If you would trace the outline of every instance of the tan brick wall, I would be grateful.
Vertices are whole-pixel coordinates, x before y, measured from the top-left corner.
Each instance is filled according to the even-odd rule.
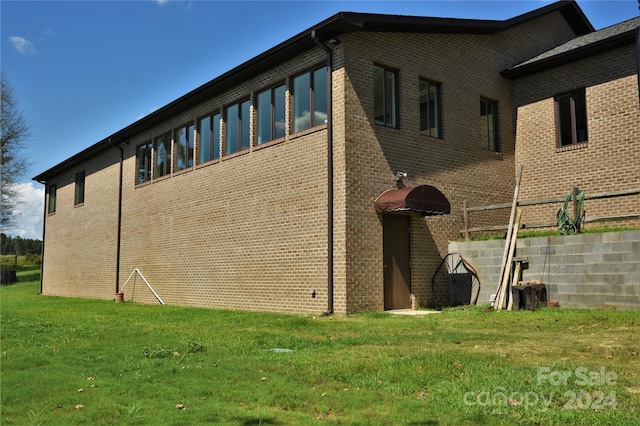
[[[46,234],[44,239],[43,294],[83,297],[113,298],[115,290],[115,278],[118,200],[119,152],[115,149],[96,157],[82,166],[68,171],[47,182],[47,191],[50,184],[57,184],[56,213],[46,215]],[[75,192],[75,175],[82,170],[86,172],[85,187],[85,201],[82,205],[74,206]]]
[[[405,183],[409,186],[428,184],[439,188],[451,202],[451,215],[442,217],[412,218],[412,259],[411,283],[415,307],[436,305],[431,288],[431,279],[447,250],[448,241],[457,238],[462,227],[461,210],[464,199],[474,206],[511,201],[515,177],[514,168],[514,118],[512,111],[510,82],[499,75],[499,71],[573,36],[559,14],[552,14],[495,36],[428,34],[355,33],[345,38],[346,95],[346,207],[348,312],[383,309],[382,226],[381,217],[374,212],[373,201],[381,192],[395,187],[394,172],[398,170],[409,173]],[[400,129],[390,129],[373,124],[373,97],[372,68],[374,63],[399,70]],[[419,134],[419,77],[442,83],[443,139],[428,138]],[[500,154],[482,148],[478,121],[481,96],[498,101]],[[483,215],[478,225],[508,222],[509,211]],[[544,25],[545,40],[540,37]]]
[[[250,151],[223,158],[221,162],[206,164],[168,178],[137,186],[130,180],[126,183],[123,222],[123,253],[121,279],[138,267],[165,303],[218,308],[289,312],[323,312],[327,307],[327,253],[326,130],[321,129],[296,135],[288,134],[284,141],[266,146],[252,147]],[[241,85],[133,139],[125,163],[125,176],[135,176],[135,146],[188,120],[208,114],[271,85],[285,81],[290,85],[292,76],[313,66],[325,64],[323,50],[317,49]],[[151,294],[142,287],[138,300],[157,304]]]
[[[627,46],[514,81],[514,93],[518,117],[516,162],[524,165],[520,196],[521,200],[535,200],[567,196],[574,185],[585,190],[586,195],[591,194],[640,188],[640,115],[635,46]],[[588,143],[578,149],[556,149],[554,95],[582,87],[586,88]],[[594,217],[627,214],[640,212],[640,195],[603,200],[586,200],[585,207],[587,218]],[[540,223],[553,221],[560,204],[549,204],[527,208],[523,212],[523,220],[528,223]],[[638,221],[608,223],[640,226]],[[586,228],[607,225],[606,222],[587,224]]]
[[[395,186],[393,175],[396,170],[408,172],[407,185],[431,184],[441,189],[452,204],[451,216],[412,219],[412,287],[415,307],[433,304],[431,277],[447,250],[448,239],[456,238],[462,225],[460,215],[463,199],[474,205],[510,201],[514,178],[514,120],[510,82],[499,76],[499,71],[569,37],[569,30],[556,13],[494,36],[467,35],[359,33],[343,37],[335,50],[333,80],[334,106],[334,311],[341,314],[383,309],[382,244],[381,217],[374,212],[373,201],[382,192]],[[125,148],[120,286],[137,267],[166,304],[284,312],[321,313],[327,308],[327,184],[326,167],[327,131],[323,128],[288,136],[284,140],[151,182],[136,186],[135,147],[282,81],[290,85],[293,75],[325,62],[325,52],[318,47],[132,138]],[[46,294],[113,298],[117,209],[118,152],[115,148],[87,164],[87,195],[84,207],[73,209],[73,178],[80,167],[59,176],[58,213],[47,218],[44,277]],[[400,70],[400,130],[372,125],[373,108],[372,63],[384,64]],[[421,77],[442,83],[444,139],[423,138],[419,132],[418,81]],[[501,153],[484,150],[480,145],[479,101],[481,95],[499,102]],[[139,277],[127,284],[124,299],[147,303],[158,303]],[[541,39],[541,25],[549,26]]]

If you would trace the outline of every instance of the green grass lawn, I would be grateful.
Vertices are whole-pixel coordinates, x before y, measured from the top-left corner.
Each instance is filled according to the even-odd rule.
[[[415,318],[378,313],[327,317],[238,312],[43,296],[38,296],[39,285],[31,270],[19,271],[20,283],[1,288],[1,424],[134,424],[147,425],[225,424],[234,425],[375,424],[452,425],[537,424],[637,425],[640,409],[640,312],[545,309],[540,311],[492,312],[480,308],[454,309]]]

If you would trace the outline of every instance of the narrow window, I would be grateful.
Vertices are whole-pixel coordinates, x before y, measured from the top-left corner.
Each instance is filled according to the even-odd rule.
[[[56,211],[57,188],[57,187],[56,183],[49,186],[48,195],[48,213],[55,213]]]
[[[250,101],[247,100],[240,103],[228,107],[226,111],[226,121],[225,125],[226,135],[225,142],[226,146],[225,153],[229,155],[249,148],[250,144]]]
[[[419,83],[420,109],[420,130],[423,135],[438,138],[442,138],[441,115],[441,91],[440,84],[421,79]]]
[[[167,134],[156,138],[154,142],[154,154],[155,158],[154,171],[154,178],[158,178],[164,176],[169,175],[171,171],[171,133]]]
[[[143,183],[148,181],[151,179],[152,147],[152,142],[150,141],[145,144],[141,145],[136,148],[137,176],[137,183]]]
[[[389,70],[378,66],[374,66],[374,119],[374,123],[393,128],[398,128],[398,109],[397,86],[398,80],[396,71]]]
[[[209,162],[219,158],[220,156],[220,114],[216,113],[211,116],[206,117],[199,120],[198,129],[200,138],[199,141],[199,155],[198,164]]]
[[[194,137],[194,130],[195,126],[193,124],[189,124],[174,131],[174,153],[176,159],[175,170],[178,171],[193,167],[193,161],[194,145],[193,141]]]
[[[83,171],[76,174],[75,185],[75,205],[79,205],[84,203],[85,191],[85,172]]]
[[[293,81],[293,131],[298,132],[327,123],[327,67],[323,67],[295,77]]]
[[[484,148],[489,150],[499,152],[498,129],[498,125],[497,102],[486,99],[480,99],[480,112],[481,118],[480,122],[482,145]]]
[[[285,136],[285,97],[286,89],[285,85],[282,85],[259,93],[257,97],[257,144],[261,144],[276,139],[281,138]]]
[[[558,146],[566,146],[586,142],[588,142],[586,101],[585,90],[581,89],[570,93],[560,95],[555,97],[557,122]]]

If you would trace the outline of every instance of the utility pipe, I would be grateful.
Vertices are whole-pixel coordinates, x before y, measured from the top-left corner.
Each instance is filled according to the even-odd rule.
[[[115,145],[109,137],[109,143],[120,151],[119,170],[118,202],[117,236],[116,257],[116,278],[115,293],[119,293],[120,269],[121,245],[121,233],[122,211],[122,197],[123,175],[123,168],[124,152],[123,148],[116,144]]]
[[[40,290],[39,294],[43,294],[43,282],[44,262],[45,256],[44,258],[45,240],[46,231],[47,213],[48,189],[46,180],[38,181],[38,182],[44,185],[44,197],[45,197],[43,205],[43,229],[42,233],[41,256],[40,281]]]
[[[333,142],[332,119],[332,49],[318,39],[315,30],[312,30],[311,37],[315,44],[327,51],[327,151],[327,262],[328,266],[327,275],[327,310],[324,314],[329,315],[333,313],[334,305],[334,216],[333,208],[334,200],[333,173]]]

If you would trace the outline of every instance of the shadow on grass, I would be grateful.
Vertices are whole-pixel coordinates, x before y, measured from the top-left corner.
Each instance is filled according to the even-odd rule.
[[[18,283],[29,282],[39,281],[40,279],[40,270],[38,269],[39,270],[31,271],[31,270],[23,272],[19,274],[18,275]]]

